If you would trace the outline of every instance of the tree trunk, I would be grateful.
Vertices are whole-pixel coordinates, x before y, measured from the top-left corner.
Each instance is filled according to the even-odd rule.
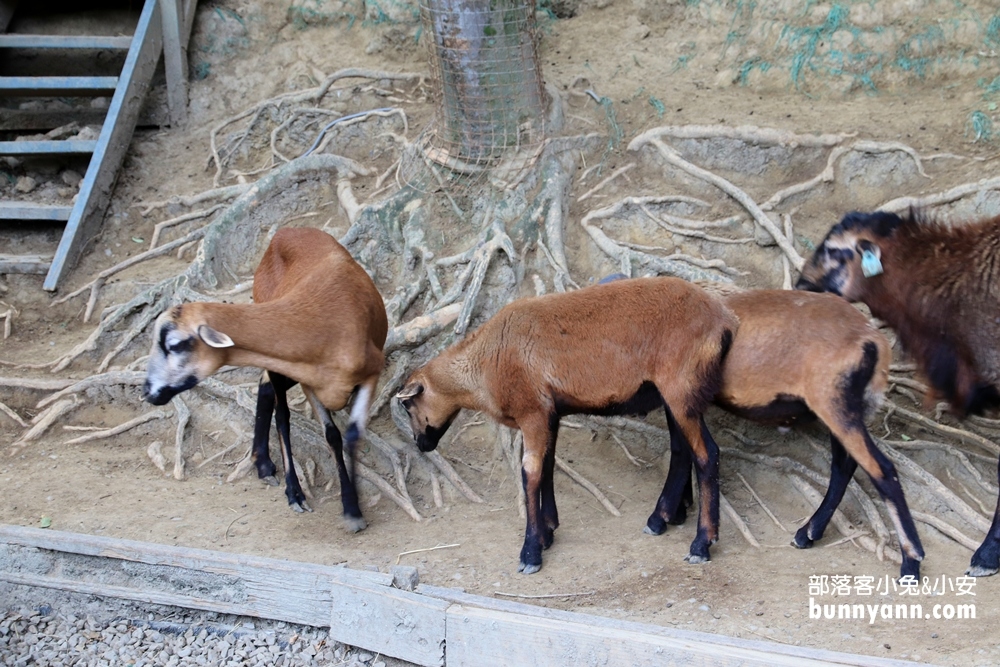
[[[534,0],[427,0],[423,7],[425,25],[432,36],[432,73],[439,96],[438,118],[435,134],[438,146],[448,152],[448,157],[485,166],[494,162],[508,150],[540,142],[544,133],[544,105],[539,64],[536,55]]]

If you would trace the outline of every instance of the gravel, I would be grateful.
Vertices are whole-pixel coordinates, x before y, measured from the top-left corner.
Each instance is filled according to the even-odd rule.
[[[409,664],[350,647],[331,640],[327,629],[160,607],[157,614],[142,614],[139,607],[132,607],[136,617],[109,615],[103,620],[72,606],[62,606],[57,610],[44,604],[34,609],[23,607],[0,611],[0,665],[14,667],[37,665],[41,667],[183,666],[286,666],[400,667]]]

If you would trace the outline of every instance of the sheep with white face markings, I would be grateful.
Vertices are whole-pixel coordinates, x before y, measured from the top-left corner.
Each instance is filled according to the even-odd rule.
[[[851,301],[866,303],[873,315],[892,326],[904,351],[911,355],[934,391],[926,398],[931,405],[939,396],[945,398],[960,417],[1000,405],[1000,216],[967,224],[947,225],[926,218],[913,210],[902,216],[885,212],[848,214],[831,229],[803,269],[796,289],[833,292]],[[987,537],[972,558],[967,574],[985,577],[1000,571],[1000,498]]]
[[[365,429],[370,402],[384,364],[383,348],[388,328],[383,300],[368,275],[336,240],[321,230],[306,228],[283,228],[274,235],[254,275],[253,304],[191,303],[169,309],[158,318],[143,393],[145,400],[160,406],[226,365],[261,367],[265,371],[259,386],[252,455],[259,477],[275,485],[275,466],[269,455],[268,442],[272,412],[275,417],[285,471],[286,495],[294,511],[310,510],[294,470],[289,435],[287,390],[299,382],[324,428],[337,463],[346,528],[354,532],[367,527],[358,504],[353,467],[355,445]],[[345,441],[329,413],[344,408],[355,394]]]
[[[561,416],[571,414],[643,414],[662,405],[677,439],[692,451],[698,474],[700,498],[699,528],[686,560],[695,564],[709,560],[709,548],[718,535],[718,447],[703,424],[702,413],[718,388],[720,368],[737,327],[736,318],[718,301],[699,288],[676,278],[644,278],[521,300],[509,304],[467,338],[449,348],[414,373],[397,396],[408,413],[413,434],[420,451],[432,451],[461,408],[479,410],[506,426],[520,429],[525,439],[521,473],[527,500],[527,526],[518,570],[527,574],[540,570],[543,550],[551,545],[558,521],[553,484],[556,439]]]

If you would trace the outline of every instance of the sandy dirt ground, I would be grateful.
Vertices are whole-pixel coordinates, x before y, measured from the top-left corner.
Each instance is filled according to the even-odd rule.
[[[497,449],[495,431],[477,415],[462,415],[441,450],[485,502],[473,505],[446,483],[440,508],[416,465],[408,488],[424,520],[417,523],[366,482],[360,486],[368,529],[352,536],[341,527],[339,493],[321,449],[307,449],[317,468],[310,515],[290,512],[283,492],[249,476],[227,481],[253,427],[243,409],[194,390],[188,394],[194,416],[186,431],[187,475],[182,482],[152,466],[146,448],[157,439],[172,457],[175,427],[173,412],[109,439],[69,446],[70,426],[112,427],[147,411],[136,386],[110,386],[81,393],[79,404],[36,441],[12,449],[25,429],[0,413],[0,523],[37,526],[44,518],[54,529],[386,571],[397,562],[417,566],[422,581],[484,595],[562,595],[521,600],[559,608],[739,637],[948,665],[998,665],[1000,650],[994,638],[1000,619],[1000,579],[976,580],[973,596],[920,595],[925,615],[937,604],[976,603],[976,619],[810,619],[810,577],[826,574],[893,578],[898,565],[861,548],[832,528],[813,550],[795,550],[788,541],[812,509],[782,470],[722,453],[722,490],[761,545],[753,548],[725,515],[710,563],[694,567],[682,561],[695,530],[693,520],[656,538],[641,532],[665,479],[664,439],[571,418],[560,434],[559,455],[600,489],[622,514],[613,517],[590,493],[560,472],[555,480],[562,524],[538,574],[524,577],[515,571],[524,528],[509,467]],[[999,16],[989,3],[878,2],[806,5],[806,10],[765,3],[695,2],[587,0],[567,19],[541,15],[539,44],[544,78],[561,92],[567,115],[566,134],[620,130],[622,141],[585,163],[578,164],[565,221],[570,274],[581,286],[615,269],[578,224],[584,214],[632,195],[682,193],[711,201],[709,220],[742,212],[717,189],[661,165],[652,154],[626,151],[629,139],[658,125],[755,125],[799,134],[852,133],[860,140],[906,144],[921,157],[926,177],[906,152],[853,152],[841,159],[835,178],[781,209],[794,216],[796,248],[804,255],[847,210],[869,209],[898,196],[919,196],[1000,175],[999,142],[989,139],[989,121],[1000,99]],[[380,20],[334,20],[294,11],[311,3],[224,0],[201,3],[190,50],[192,78],[189,122],[182,128],[140,128],[135,134],[99,238],[61,286],[62,295],[86,284],[96,273],[145,249],[155,223],[188,210],[175,206],[143,216],[138,204],[213,188],[209,132],[223,120],[268,97],[316,85],[325,74],[350,66],[396,73],[428,69],[411,12]],[[7,275],[0,298],[16,310],[10,339],[0,340],[0,376],[38,379],[88,377],[115,343],[111,340],[57,373],[13,365],[47,363],[86,340],[96,324],[81,322],[87,295],[52,307],[40,276]],[[763,150],[726,140],[674,142],[688,159],[737,183],[758,201],[822,171],[829,151],[791,146]],[[972,473],[947,449],[902,450],[989,520],[995,501],[996,460],[975,446],[882,414],[871,423],[874,435],[903,443],[933,440],[969,453]],[[827,476],[827,434],[819,424],[783,434],[712,410],[708,424],[722,447],[769,456],[788,456]],[[755,243],[724,246],[687,238],[672,247],[704,257],[724,259],[745,287],[781,287],[781,252]],[[411,139],[430,119],[431,106],[419,88],[396,93],[397,103],[352,82],[326,103],[343,112],[396,104],[407,112]],[[193,252],[180,259],[168,254],[116,275],[102,291],[95,313],[188,266]],[[924,524],[918,525],[927,555],[922,571],[930,585],[962,576],[972,552]],[[984,536],[912,477],[902,482],[912,507],[954,523],[977,544]],[[292,223],[347,229],[332,186],[313,188],[302,210],[321,213]],[[642,244],[671,246],[669,235],[637,216],[607,221],[604,232]],[[17,252],[41,252],[56,231],[0,226],[0,243]],[[0,386],[0,401],[29,421],[48,392]],[[966,216],[1000,212],[1000,198],[995,191],[964,199],[952,211]],[[382,145],[354,147],[352,156],[383,173],[396,157]],[[853,536],[873,533],[857,500],[849,495],[843,506]],[[145,333],[111,363],[112,371],[146,354],[150,341]],[[635,162],[635,167],[581,203],[577,198],[615,170]],[[905,595],[849,596],[850,603],[911,602]],[[362,203],[376,190],[373,177],[357,181],[355,194]],[[227,383],[255,383],[254,370],[224,373]],[[384,410],[371,424],[378,434],[396,433]],[[890,392],[891,399],[910,410],[922,409],[903,393]],[[857,481],[889,521],[870,483]],[[613,118],[585,92],[609,99]],[[852,58],[862,41],[879,53]],[[782,527],[769,518],[748,487],[759,495]],[[731,231],[754,234],[748,218]],[[665,428],[663,415],[650,415],[646,422]],[[241,444],[225,455],[207,460],[239,439]],[[7,167],[15,181],[28,167]],[[362,458],[376,462],[377,452],[365,447]],[[238,168],[251,172],[252,150]],[[182,226],[169,239],[195,228]]]

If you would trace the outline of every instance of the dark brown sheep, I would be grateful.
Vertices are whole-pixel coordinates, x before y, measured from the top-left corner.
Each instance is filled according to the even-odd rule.
[[[865,303],[874,315],[894,328],[903,349],[915,358],[917,365],[937,395],[946,399],[960,417],[1000,404],[1000,217],[959,225],[945,225],[912,211],[902,216],[885,212],[848,214],[832,228],[804,268],[796,289],[832,292],[852,301]],[[968,574],[981,577],[1000,571],[1000,500],[988,536],[972,558]]]

